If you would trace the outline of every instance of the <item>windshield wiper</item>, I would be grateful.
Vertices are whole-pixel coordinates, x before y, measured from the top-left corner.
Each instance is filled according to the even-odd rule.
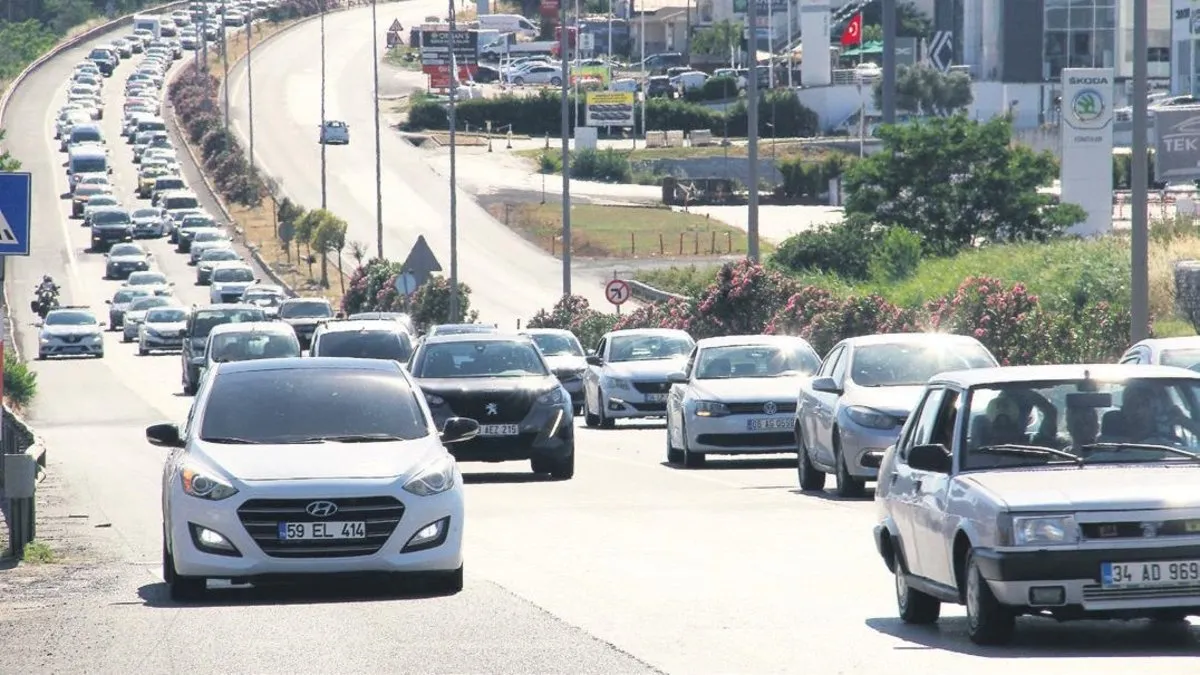
[[[1103,442],[1087,444],[1078,447],[1078,449],[1087,451],[1104,450],[1124,450],[1126,449],[1159,451],[1180,456],[1196,461],[1200,461],[1200,454],[1172,446],[1159,444],[1131,443]]]
[[[1079,465],[1083,464],[1083,459],[1072,453],[1062,450],[1041,446],[1017,444],[996,444],[975,448],[969,451],[996,454],[1005,454],[1019,456],[1038,456],[1048,458],[1059,458],[1068,460]]]
[[[336,435],[316,437],[305,439],[308,442],[328,442],[351,443],[386,442],[402,441],[409,440],[395,435],[380,433],[375,434],[358,434]]]
[[[228,444],[260,444],[262,442],[250,439],[235,437],[202,437],[200,440],[211,443]]]

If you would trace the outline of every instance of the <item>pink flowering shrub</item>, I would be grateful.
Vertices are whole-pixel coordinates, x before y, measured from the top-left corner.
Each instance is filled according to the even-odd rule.
[[[824,354],[838,342],[848,337],[860,335],[918,331],[917,312],[897,307],[878,295],[837,298],[826,290],[815,286],[808,286],[793,294],[768,323],[765,333],[797,336],[808,340],[818,353]]]
[[[631,312],[622,314],[615,323],[612,329],[617,330],[637,328],[670,328],[687,330],[688,324],[695,311],[695,305],[693,301],[672,299],[664,302],[653,303],[645,305]]]
[[[388,311],[381,308],[381,302],[391,303],[391,297],[387,294],[396,295],[393,287],[395,274],[399,272],[400,264],[375,257],[353,271],[348,288],[342,299],[342,309],[347,315],[360,312],[373,311]]]
[[[601,336],[610,330],[617,320],[617,316],[592,309],[585,297],[572,295],[561,298],[550,311],[541,310],[525,324],[530,328],[552,328],[570,330],[585,348],[595,346]]]
[[[687,329],[695,339],[726,335],[762,333],[770,320],[779,308],[785,304],[788,298],[799,290],[795,282],[781,274],[745,259],[734,263],[725,263],[718,272],[714,282],[708,287],[696,306],[695,312],[686,323]]]
[[[931,302],[926,307],[929,328],[937,331],[973,336],[990,349],[1002,365],[1019,365],[1037,362],[1040,345],[1044,340],[1040,330],[1043,323],[1037,295],[1030,294],[1022,284],[1007,285],[998,279],[982,277],[970,277],[963,281],[954,295]]]

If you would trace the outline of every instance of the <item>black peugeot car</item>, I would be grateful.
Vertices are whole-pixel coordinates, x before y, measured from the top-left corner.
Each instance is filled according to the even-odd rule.
[[[439,426],[452,417],[466,417],[480,422],[480,434],[473,439],[451,446],[449,451],[460,461],[500,462],[530,460],[533,472],[548,474],[560,481],[572,478],[575,471],[573,410],[570,396],[551,371],[537,347],[529,337],[496,333],[432,336],[424,340],[413,355],[410,372],[419,385]]]
[[[306,350],[310,348],[312,337],[317,325],[335,318],[335,312],[327,299],[321,298],[289,298],[280,303],[277,316],[281,320],[292,326],[300,342],[302,349]]]

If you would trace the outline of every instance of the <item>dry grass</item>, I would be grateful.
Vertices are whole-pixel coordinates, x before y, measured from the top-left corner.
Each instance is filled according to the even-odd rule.
[[[746,234],[737,228],[694,214],[677,212],[664,207],[615,206],[581,204],[572,206],[571,216],[573,251],[576,256],[598,258],[654,258],[684,256],[721,256],[746,252]],[[517,204],[493,204],[487,208],[494,217],[553,255],[561,255],[561,205],[521,203]]]
[[[748,144],[742,143],[726,146],[714,145],[710,146],[659,148],[615,148],[626,155],[630,161],[641,161],[661,159],[685,159],[718,157],[745,158],[748,154]],[[757,147],[760,160],[775,157],[776,161],[799,157],[819,161],[832,153],[828,148],[797,142],[780,141],[773,145],[770,139],[760,140]],[[542,148],[533,148],[513,151],[518,155],[537,161],[543,150]]]

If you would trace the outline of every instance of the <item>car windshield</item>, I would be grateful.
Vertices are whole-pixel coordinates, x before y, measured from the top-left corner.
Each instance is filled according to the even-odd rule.
[[[159,296],[153,296],[135,300],[130,306],[129,311],[145,311],[153,308],[171,305],[176,303],[173,299]]]
[[[81,311],[55,311],[48,314],[45,320],[45,325],[89,325],[98,323],[96,317],[89,312]]]
[[[275,307],[280,305],[284,299],[282,295],[269,292],[244,292],[242,301],[262,307]]]
[[[91,142],[98,142],[102,141],[102,135],[97,129],[89,128],[77,128],[72,131],[70,139],[72,143]]]
[[[319,339],[317,356],[326,357],[338,357],[384,359],[407,362],[412,352],[411,342],[407,334],[400,331],[380,330],[365,330],[361,331],[333,331],[323,334]]]
[[[540,333],[531,335],[532,339],[545,356],[583,356],[583,351],[578,341],[574,336],[554,333]]]
[[[197,243],[221,241],[229,239],[228,235],[219,231],[206,231],[204,232],[198,232],[195,236],[194,241]]]
[[[214,362],[240,361],[269,358],[299,357],[302,353],[296,336],[283,333],[243,332],[236,331],[213,336],[210,354]]]
[[[174,307],[162,307],[153,309],[146,314],[146,323],[177,323],[185,321],[187,317],[187,313],[185,309]]]
[[[107,163],[105,158],[101,157],[88,157],[84,158],[75,158],[71,163],[72,170],[76,173],[98,173],[107,171]]]
[[[112,225],[127,224],[131,222],[130,216],[126,211],[117,209],[111,210],[106,209],[93,212],[90,216],[92,223],[100,225]]]
[[[173,196],[165,199],[163,206],[169,210],[191,209],[200,207],[195,197],[187,196]]]
[[[850,377],[855,384],[865,387],[904,386],[920,386],[939,373],[958,370],[992,367],[998,365],[993,356],[980,344],[968,342],[945,342],[929,341],[862,345],[855,349]]]
[[[181,228],[188,228],[212,227],[216,224],[212,218],[204,216],[187,216],[181,222]]]
[[[206,338],[214,327],[228,323],[248,323],[266,320],[264,313],[258,309],[231,309],[227,310],[201,310],[196,313],[193,320],[193,337]]]
[[[146,254],[141,248],[141,247],[135,244],[119,244],[113,246],[109,253],[110,257],[137,256],[142,256]]]
[[[143,297],[147,297],[151,294],[148,290],[136,289],[123,289],[116,292],[112,301],[115,304],[129,303],[135,299]]]
[[[363,370],[297,367],[285,369],[219,374],[214,378],[200,427],[200,439],[236,439],[238,443],[285,443],[327,438],[376,436],[385,439],[413,440],[429,436],[430,430],[415,391],[400,374]]]
[[[455,342],[428,345],[418,366],[417,377],[428,378],[520,377],[548,375],[547,370],[535,347],[528,342],[489,340],[485,341]]]
[[[969,392],[966,449],[961,464],[962,470],[987,469],[1065,462],[1090,463],[1200,462],[1200,381],[1168,378],[1140,378],[1109,382],[1090,379],[1072,379],[1008,384],[975,388]]]
[[[687,355],[692,349],[694,344],[690,338],[677,335],[652,335],[615,336],[611,340],[611,345],[607,362],[621,362],[651,360],[675,358]]]
[[[161,213],[158,209],[150,208],[136,209],[132,214],[133,219],[157,218],[161,217]]]
[[[1182,348],[1163,351],[1160,357],[1160,362],[1162,365],[1179,367],[1193,369],[1200,364],[1200,348]]]
[[[135,273],[130,276],[127,282],[130,286],[153,285],[163,285],[168,282],[164,274],[152,272],[146,273]]]
[[[212,281],[221,283],[226,282],[252,282],[255,278],[253,273],[250,269],[244,268],[225,268],[215,270],[212,274]]]
[[[333,312],[331,307],[328,303],[321,301],[301,301],[286,303],[281,307],[279,315],[282,318],[327,318],[333,316]]]
[[[802,344],[790,345],[761,344],[751,345],[718,346],[702,349],[698,355],[695,370],[697,379],[765,378],[786,375],[810,375],[819,368],[820,360],[812,348]]]

